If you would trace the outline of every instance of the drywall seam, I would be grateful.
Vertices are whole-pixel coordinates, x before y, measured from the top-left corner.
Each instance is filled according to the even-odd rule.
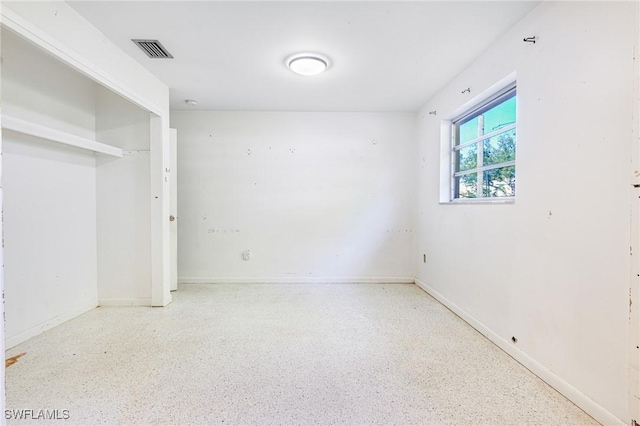
[[[99,299],[98,306],[102,307],[109,306],[140,306],[151,307],[151,297],[142,297],[140,298],[111,298]]]
[[[98,306],[98,301],[95,300],[82,306],[81,308],[68,312],[36,325],[14,336],[6,336],[6,349],[9,349],[32,338],[49,330],[91,310]]]
[[[178,277],[179,284],[273,284],[288,283],[305,284],[320,283],[335,284],[358,283],[385,284],[410,284],[414,283],[414,278],[410,277],[315,277],[293,276],[282,276],[278,277]]]
[[[442,304],[522,365],[559,392],[596,420],[604,425],[626,425],[623,421],[555,374],[531,357],[517,348],[511,343],[497,334],[424,282],[416,278],[414,283]]]

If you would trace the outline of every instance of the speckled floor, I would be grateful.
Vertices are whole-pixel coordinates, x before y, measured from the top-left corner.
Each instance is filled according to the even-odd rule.
[[[26,355],[6,370],[7,409],[47,409],[68,410],[70,420],[57,420],[58,424],[254,424],[309,425],[313,424],[534,425],[590,425],[596,422],[414,285],[350,284],[324,285],[182,285],[168,308],[98,308],[7,351],[7,357],[26,351]]]

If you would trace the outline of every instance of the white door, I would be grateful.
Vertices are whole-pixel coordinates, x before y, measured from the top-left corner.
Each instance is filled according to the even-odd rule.
[[[177,176],[177,129],[170,129],[170,219],[170,261],[171,266],[170,283],[170,291],[176,291],[178,287],[177,254]]]

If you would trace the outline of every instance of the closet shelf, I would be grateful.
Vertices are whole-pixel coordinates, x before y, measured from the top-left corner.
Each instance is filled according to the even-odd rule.
[[[120,158],[123,157],[123,149],[85,138],[20,119],[3,114],[1,118],[2,128],[28,135],[92,151],[97,153],[104,154]]]

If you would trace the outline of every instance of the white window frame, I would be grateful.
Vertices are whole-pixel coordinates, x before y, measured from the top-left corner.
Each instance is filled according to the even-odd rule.
[[[448,157],[450,162],[448,170],[449,189],[448,202],[458,203],[481,202],[513,202],[516,196],[499,197],[483,196],[483,186],[484,171],[512,166],[516,165],[516,160],[483,166],[483,141],[492,137],[509,131],[517,127],[517,117],[515,122],[456,146],[459,135],[459,122],[479,116],[481,126],[482,114],[486,111],[494,107],[513,95],[517,97],[517,86],[515,81],[488,96],[481,102],[470,108],[466,108],[464,112],[455,116],[450,120],[443,122],[443,126],[448,126]],[[456,177],[477,173],[477,196],[473,198],[464,198],[456,197]],[[476,167],[472,169],[456,172],[457,152],[461,149],[475,144],[478,148]]]

